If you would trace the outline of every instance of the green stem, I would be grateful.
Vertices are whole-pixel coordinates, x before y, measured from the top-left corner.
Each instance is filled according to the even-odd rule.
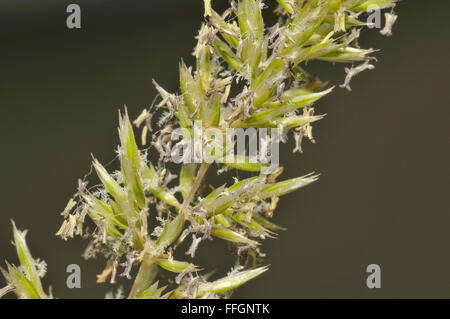
[[[210,164],[206,163],[202,163],[200,167],[196,177],[193,183],[189,193],[186,197],[183,203],[179,212],[179,214],[184,216],[185,217],[188,208],[193,199],[205,176],[207,171],[210,166]]]
[[[150,268],[153,264],[155,260],[155,258],[146,252],[144,256],[144,258],[140,266],[139,271],[137,275],[129,295],[128,299],[134,299],[141,293],[143,289],[142,284],[145,282],[148,275],[148,272]]]
[[[129,295],[128,299],[135,299],[142,291],[142,286],[146,279],[150,268],[155,261],[154,257],[145,252],[144,258],[140,266],[139,271],[137,275],[134,283]],[[188,195],[185,199],[179,211],[179,215],[186,217],[187,210],[203,180],[210,165],[211,164],[206,163],[202,163]]]

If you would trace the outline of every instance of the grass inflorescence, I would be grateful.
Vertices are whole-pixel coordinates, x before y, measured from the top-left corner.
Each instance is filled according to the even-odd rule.
[[[219,186],[206,193],[200,190],[207,172],[213,165],[208,162],[181,163],[176,175],[168,170],[173,145],[172,132],[180,127],[191,135],[196,121],[201,121],[205,127],[216,129],[220,132],[240,128],[277,128],[281,142],[286,142],[291,133],[297,143],[294,152],[301,152],[304,139],[313,141],[312,124],[324,117],[315,113],[314,106],[318,100],[332,92],[333,88],[305,71],[306,62],[314,60],[350,64],[342,87],[349,89],[352,78],[362,71],[374,68],[371,55],[375,50],[361,48],[358,44],[361,29],[368,26],[363,18],[368,10],[394,8],[396,0],[277,0],[278,22],[272,26],[265,26],[262,12],[265,8],[263,0],[248,0],[230,1],[230,7],[223,13],[216,12],[210,0],[205,0],[205,20],[197,37],[198,43],[193,52],[196,62],[194,69],[180,61],[180,91],[172,94],[154,82],[160,98],[159,103],[145,110],[133,123],[126,112],[119,114],[119,146],[117,152],[120,163],[119,171],[110,172],[94,157],[93,166],[101,182],[100,186],[88,188],[86,181],[80,180],[78,190],[63,212],[64,222],[56,234],[64,240],[80,235],[90,240],[83,255],[86,259],[101,256],[107,259],[105,269],[98,277],[98,282],[115,282],[119,275],[134,281],[128,298],[208,298],[229,297],[234,289],[267,271],[261,246],[262,240],[275,237],[282,228],[271,221],[281,196],[307,186],[319,179],[316,174],[280,181],[283,168],[266,170],[266,163],[244,161],[238,163],[224,162],[212,167],[219,171],[233,169],[260,173],[243,180],[236,179],[233,184]],[[19,268],[9,264],[2,272],[8,284],[0,293],[14,292],[20,298],[50,298],[51,294],[44,293],[40,279],[45,272],[43,265],[31,256],[25,241],[25,234],[14,227],[14,239],[20,262]],[[207,240],[225,240],[237,260],[234,269],[219,279],[211,280],[211,273],[195,263],[196,250]],[[158,151],[159,159],[150,163],[146,150],[139,148],[132,123],[141,130],[140,141]],[[165,287],[158,280],[158,272],[161,268],[174,274]],[[183,260],[175,260],[174,254],[186,240],[190,243]],[[392,11],[386,15],[388,24],[381,32],[389,36],[396,17]],[[165,110],[154,128],[152,116],[159,110]],[[87,218],[96,226],[92,231],[85,226]],[[132,276],[133,266],[138,268],[136,276]],[[207,145],[210,140],[204,139],[200,142]]]

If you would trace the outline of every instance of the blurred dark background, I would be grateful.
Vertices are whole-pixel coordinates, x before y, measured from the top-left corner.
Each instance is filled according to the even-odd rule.
[[[277,223],[290,227],[275,240],[267,240],[263,248],[271,268],[268,273],[237,290],[235,297],[252,298],[450,298],[450,246],[448,121],[449,115],[449,67],[448,16],[450,5],[448,0],[421,1],[405,0],[396,8],[399,18],[392,38],[384,38],[375,30],[364,32],[361,43],[365,47],[380,48],[376,69],[359,75],[352,84],[353,93],[339,88],[318,104],[318,111],[329,115],[314,127],[317,144],[306,143],[304,155],[291,155],[292,144],[283,148],[281,159],[287,170],[285,177],[297,176],[314,171],[322,173],[321,180],[312,186],[283,198],[274,218]],[[67,0],[0,0],[0,105],[1,109],[0,252],[0,264],[5,259],[16,263],[10,220],[14,219],[20,229],[29,229],[28,239],[33,255],[45,259],[50,266],[43,285],[52,285],[55,296],[63,298],[102,298],[111,287],[95,285],[95,275],[102,270],[104,260],[84,261],[79,257],[87,243],[80,240],[64,242],[54,236],[62,220],[59,214],[77,187],[77,180],[90,170],[91,152],[105,164],[112,160],[117,142],[117,111],[126,103],[133,118],[152,102],[156,92],[151,83],[152,77],[169,90],[176,91],[178,83],[178,63],[181,57],[192,64],[191,54],[197,32],[203,17],[202,0],[155,1],[117,0],[77,1],[82,10],[82,29],[70,30],[65,27]],[[221,240],[217,240],[200,247],[201,265],[206,264],[226,273],[232,263]],[[345,76],[344,65],[310,64],[310,70],[333,85],[341,84]],[[74,262],[82,266],[82,289],[69,290],[66,286],[66,266]],[[369,290],[366,286],[366,266],[379,263],[382,270],[382,289]],[[219,10],[227,5],[227,1],[213,0],[213,5]]]

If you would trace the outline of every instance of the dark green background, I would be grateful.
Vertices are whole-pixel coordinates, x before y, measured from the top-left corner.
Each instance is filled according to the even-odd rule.
[[[307,143],[304,155],[291,155],[292,144],[283,149],[281,160],[288,170],[286,176],[297,176],[314,171],[322,173],[321,181],[283,199],[276,213],[275,221],[290,228],[275,240],[267,240],[263,249],[268,254],[269,272],[238,290],[234,297],[277,298],[335,298],[450,297],[450,238],[448,146],[449,90],[449,25],[450,2],[446,0],[421,1],[407,0],[398,6],[399,19],[392,38],[381,37],[376,30],[363,33],[362,45],[379,49],[377,68],[354,78],[352,93],[339,89],[318,104],[318,111],[329,115],[315,126],[316,145]],[[76,1],[82,7],[82,30],[68,30],[65,25],[67,1],[1,0],[0,5],[0,155],[0,257],[16,263],[9,220],[13,217],[20,229],[29,229],[28,240],[34,256],[46,259],[50,270],[44,281],[45,286],[52,285],[56,297],[103,297],[109,287],[95,285],[95,275],[101,271],[103,261],[82,261],[79,256],[87,243],[77,240],[66,243],[53,236],[62,221],[59,213],[75,190],[77,179],[89,171],[92,151],[104,164],[113,159],[117,138],[117,111],[126,103],[133,117],[152,102],[156,92],[150,83],[153,77],[170,90],[176,90],[179,58],[189,61],[195,37],[203,16],[202,0],[142,1]],[[201,263],[226,271],[233,261],[225,255],[225,246],[219,239],[200,248]],[[345,75],[343,65],[330,66],[318,63],[309,68],[333,85],[342,83]],[[82,267],[82,289],[69,290],[65,285],[65,266],[78,262]],[[380,264],[382,269],[382,289],[370,290],[365,285],[367,264]],[[226,5],[226,1],[212,0],[215,7]]]

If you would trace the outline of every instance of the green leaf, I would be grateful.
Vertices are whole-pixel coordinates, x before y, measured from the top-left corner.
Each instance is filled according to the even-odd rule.
[[[285,106],[294,105],[298,108],[304,107],[312,104],[333,91],[334,87],[332,87],[324,91],[316,92],[301,88],[296,88],[288,90],[283,93],[281,97],[282,102],[276,101],[278,102],[269,102],[262,105],[262,108],[274,109],[278,109]]]
[[[285,66],[284,62],[282,58],[276,58],[271,62],[252,84],[251,86],[255,93],[255,97],[253,102],[253,106],[257,108],[266,102],[276,94],[276,88],[275,84],[271,89],[268,83],[273,78],[280,74],[285,72]]]
[[[292,5],[292,1],[290,0],[277,0],[277,1],[283,9],[284,9],[290,14],[294,14],[294,11],[291,5]]]
[[[212,191],[209,195],[205,197],[201,204],[202,208],[210,214],[217,214],[228,208],[231,204],[233,200],[233,196],[225,191],[225,184]]]
[[[121,161],[122,165],[128,165],[133,166],[135,171],[139,169],[140,158],[139,157],[139,153],[131,123],[126,109],[125,108],[125,113],[123,117],[119,111],[119,135],[122,149],[122,153],[125,158],[122,158]]]
[[[166,222],[163,231],[157,241],[156,240],[156,245],[161,248],[164,249],[172,244],[180,235],[184,227],[185,221],[184,217],[182,214],[178,214],[176,218],[171,221]]]
[[[196,265],[192,264],[192,263],[179,261],[160,258],[155,261],[159,266],[171,272],[178,273],[180,273],[187,270],[192,271],[198,271],[199,269]]]
[[[213,94],[206,102],[201,104],[200,114],[200,118],[203,122],[203,125],[210,127],[217,127],[219,123],[220,119],[221,109],[221,102],[220,104],[221,96],[218,94]]]
[[[321,56],[316,59],[329,62],[346,63],[350,63],[367,60],[367,56],[376,51],[372,49],[368,50],[364,49],[348,47],[343,47],[345,48],[340,48],[336,50]]]
[[[260,71],[259,66],[263,52],[264,45],[264,24],[261,9],[262,5],[260,0],[244,0],[238,2],[238,21],[242,40],[241,59],[244,65],[248,66],[251,74],[251,79],[254,80],[259,75]],[[248,78],[249,74],[245,74]]]
[[[8,283],[10,285],[14,287],[14,291],[19,298],[40,299],[47,299],[47,297],[43,290],[40,278],[36,266],[36,262],[29,250],[25,239],[26,231],[19,231],[16,226],[13,220],[12,222],[14,237],[14,243],[18,257],[20,262],[21,268],[11,265],[7,262],[7,270],[0,268],[0,270]]]
[[[225,227],[228,228],[230,228],[234,223],[232,219],[227,216],[223,214],[218,214],[214,216],[215,223]],[[232,209],[231,212],[233,211]]]
[[[225,40],[231,47],[235,49],[237,48],[239,43],[238,39],[239,29],[236,25],[237,24],[231,24],[226,22],[223,16],[219,15],[217,12],[212,9],[211,8],[211,13],[212,17],[217,23],[221,28],[220,29],[220,33]]]
[[[148,288],[141,293],[137,298],[138,299],[167,299],[168,295],[167,293],[165,296],[161,296],[162,292],[168,287],[166,286],[160,288],[158,287],[159,283],[158,281],[157,281]]]
[[[325,117],[325,115],[311,116],[296,115],[292,116],[280,117],[275,119],[270,122],[263,123],[252,125],[248,125],[248,127],[261,128],[276,128],[280,126],[286,129],[290,129],[292,128],[304,126],[304,125],[318,121]]]
[[[93,214],[97,218],[103,217],[111,223],[115,225],[124,230],[128,230],[128,225],[126,225],[126,222],[120,214],[116,215],[115,214],[112,207],[94,196],[89,194],[84,196],[86,202],[90,207],[90,214]]]
[[[199,294],[208,292],[213,293],[221,293],[238,288],[238,287],[252,279],[260,275],[268,270],[268,266],[266,266],[250,270],[242,271],[228,276],[210,283],[206,283],[199,286]]]
[[[251,172],[258,172],[266,168],[270,167],[270,164],[266,164],[259,161],[257,159],[252,162],[249,157],[250,156],[243,156],[237,155],[239,156],[235,156],[235,160],[232,162],[226,162],[225,160],[224,164],[228,166],[239,170]]]
[[[237,244],[255,246],[259,245],[259,243],[246,237],[245,236],[230,229],[218,225],[214,225],[212,228],[211,233],[213,235],[224,240],[232,242]]]
[[[258,185],[260,186],[265,183],[265,176],[255,176],[253,177],[238,181],[229,188],[229,190],[233,192],[238,190],[240,188],[245,184],[247,184],[253,187],[257,187]]]
[[[9,284],[15,287],[14,292],[19,298],[24,299],[46,299],[46,296],[39,292],[39,290],[34,283],[30,281],[24,273],[20,271],[17,267],[13,266],[6,262],[8,269],[7,271],[2,268],[0,268],[3,275]]]
[[[93,166],[96,171],[98,176],[100,179],[102,183],[111,195],[118,203],[120,206],[126,199],[126,194],[124,190],[99,162],[98,160],[94,158]]]
[[[263,231],[263,235],[267,237],[275,238],[276,235],[277,234],[267,229],[261,225],[252,218],[249,222],[247,219],[247,214],[244,212],[233,212],[228,216],[230,217],[239,224],[245,227],[250,230],[255,232],[259,231]]]
[[[176,198],[172,193],[165,189],[157,185],[157,180],[156,173],[154,170],[153,166],[148,166],[144,167],[144,178],[145,178],[151,192],[158,198],[167,204],[176,208],[180,208],[180,204]]]
[[[299,115],[301,116],[289,116],[284,118],[280,118],[275,120],[271,123],[270,122],[270,127],[274,128],[278,126],[278,124],[287,129],[298,127],[321,120],[325,117],[325,115],[313,116],[305,116]]]
[[[265,180],[265,176],[256,176],[238,182],[233,185],[227,190],[224,185],[215,189],[203,200],[202,204],[202,208],[206,210],[209,215],[214,214],[219,214],[229,208],[235,202],[241,200],[246,200],[247,194],[232,194],[246,184],[247,189],[247,193],[251,193],[258,192],[264,186]]]
[[[14,221],[11,221],[13,226],[14,236],[14,241],[16,249],[21,265],[29,276],[30,281],[36,289],[40,296],[45,296],[38,273],[37,273],[35,261],[31,255],[25,240],[26,232],[22,232],[17,229]]]
[[[257,222],[266,228],[267,228],[274,231],[280,230],[285,231],[286,229],[286,228],[276,225],[271,222],[265,218],[258,214],[253,214],[252,218]]]
[[[291,37],[293,41],[283,50],[282,54],[291,54],[293,49],[300,47],[312,37],[316,31],[321,25],[328,12],[328,9],[326,5],[322,4],[322,2],[317,0],[309,1],[299,9],[299,14],[296,15],[292,22],[290,26],[290,31],[293,33]]]
[[[237,71],[241,72],[243,68],[243,63],[236,58],[235,59],[235,55],[231,48],[224,42],[217,37],[214,39],[214,43],[216,50],[221,57],[233,68]]]
[[[318,180],[319,175],[314,175],[310,174],[303,177],[296,178],[268,185],[261,191],[260,196],[261,199],[268,198],[275,196],[279,197],[285,195],[308,185]]]
[[[192,75],[190,70],[187,67],[183,61],[181,61],[180,66],[180,85],[182,94],[185,102],[188,108],[190,113],[192,113],[196,110],[198,101],[198,93],[197,84]]]
[[[389,8],[395,6],[396,2],[400,1],[398,0],[369,0],[350,9],[353,11],[367,11],[370,7],[375,8],[373,7],[377,7],[380,9]]]
[[[121,143],[120,153],[121,169],[123,174],[124,184],[129,194],[132,193],[133,197],[128,196],[132,202],[136,201],[136,203],[140,209],[143,209],[146,205],[145,195],[143,190],[141,178],[140,179],[141,161],[140,154],[137,146],[132,126],[126,109],[123,118],[119,111],[119,135]]]
[[[257,125],[264,125],[273,121],[279,117],[285,114],[296,110],[296,109],[304,107],[310,105],[315,102],[319,99],[331,92],[333,88],[328,89],[328,90],[317,93],[300,93],[293,98],[282,103],[278,102],[274,102],[264,105],[264,109],[254,114],[249,118],[243,121],[244,124],[252,126]]]

